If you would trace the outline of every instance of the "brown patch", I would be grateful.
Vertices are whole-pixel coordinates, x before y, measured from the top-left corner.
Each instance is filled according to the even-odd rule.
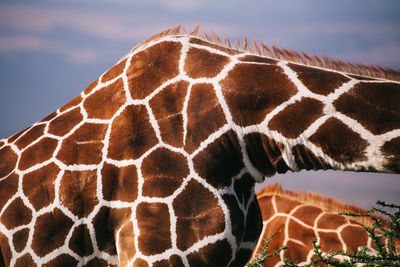
[[[288,225],[288,230],[289,238],[300,241],[301,242],[305,245],[309,252],[310,251],[311,251],[313,247],[313,245],[312,241],[316,239],[316,236],[313,229],[311,228],[306,228],[294,220],[290,218]]]
[[[306,262],[307,260],[308,253],[310,252],[310,249],[302,245],[297,243],[290,240],[289,240],[286,245],[287,247],[288,245],[288,249],[284,251],[283,256],[283,258],[288,258],[292,260],[294,264],[297,264],[302,262]]]
[[[295,85],[291,82],[281,68],[277,66],[267,65],[243,64],[238,64],[229,72],[227,77],[221,81],[222,91],[232,115],[234,122],[241,126],[246,126],[261,123],[264,119],[266,115],[279,105],[286,101],[297,92]]]
[[[19,177],[16,173],[11,173],[7,178],[0,180],[0,210],[2,210],[6,202],[17,192],[18,188],[18,183]]]
[[[167,205],[163,203],[149,203],[143,202],[138,204],[136,211],[136,216],[138,223],[140,234],[138,238],[138,246],[140,251],[146,256],[157,254],[161,253],[168,249],[170,249],[172,245],[170,229],[170,217],[169,210]]]
[[[134,235],[133,226],[132,222],[128,223],[122,227],[119,233],[119,239],[118,237],[119,242],[118,247],[119,245],[119,251],[118,255],[119,261],[121,266],[127,266],[128,262],[133,258],[136,253],[136,251],[134,241]]]
[[[30,202],[36,211],[48,205],[53,202],[55,195],[54,183],[60,170],[53,162],[43,167],[32,172],[28,173],[23,176],[22,186],[23,192]]]
[[[312,227],[314,226],[314,223],[319,214],[321,214],[322,210],[320,208],[308,205],[306,206],[301,207],[294,212],[293,215],[295,217],[304,223]]]
[[[346,219],[342,216],[336,215],[337,214],[326,213],[318,220],[317,227],[319,229],[328,229],[335,230],[341,226],[346,223]]]
[[[396,173],[400,173],[400,137],[397,137],[387,142],[383,145],[381,149],[383,154],[384,154],[388,161],[385,167],[392,171]]]
[[[241,54],[242,52],[216,44],[209,42],[203,40],[198,38],[191,38],[189,41],[190,43],[208,47],[224,52],[228,54],[233,55]]]
[[[44,131],[45,125],[37,125],[35,126],[34,126],[30,129],[20,138],[15,142],[15,144],[19,149],[23,149],[24,148],[34,141],[38,139],[39,137],[43,135]],[[0,176],[1,178],[1,173]],[[1,166],[0,168],[1,170]]]
[[[310,98],[302,98],[301,100],[294,103],[288,106],[283,110],[273,117],[268,124],[268,126],[271,130],[275,130],[277,131],[286,137],[291,138],[296,138],[302,133],[316,120],[323,115],[323,105],[320,101]]]
[[[50,159],[52,156],[55,149],[57,145],[58,141],[54,139],[45,137],[47,138],[42,139],[37,143],[31,146],[26,150],[22,153],[18,166],[19,170],[24,170],[29,168],[35,165],[43,162]]]
[[[102,77],[101,76],[102,83],[104,83],[108,81],[113,79],[122,73],[125,67],[127,59],[125,59],[116,64],[112,67],[105,73],[104,73]]]
[[[73,127],[75,127],[78,123],[82,121],[83,117],[80,111],[80,107],[78,107],[74,109],[61,115],[50,122],[48,132],[55,135],[59,136],[63,136],[71,131]]]
[[[209,84],[195,84],[192,88],[187,111],[188,121],[187,130],[187,134],[185,142],[185,150],[190,153],[197,149],[200,143],[210,136],[210,134],[214,132],[227,123],[226,122],[225,116],[215,93],[213,85]]]
[[[257,133],[251,133],[244,136],[245,144],[246,142],[246,149],[250,160],[254,167],[256,167],[260,172],[266,176],[272,176],[276,172],[281,173],[285,173],[289,168],[286,164],[282,157],[282,151],[285,147],[280,143],[275,141],[274,139],[270,138],[263,134]]]
[[[360,80],[378,80],[370,77],[361,76],[357,75],[349,75],[349,74],[347,75],[355,79]]]
[[[255,183],[254,179],[250,174],[246,173],[239,179],[235,180],[234,183],[234,190],[237,197],[240,203],[244,206],[246,206],[254,189],[254,185]]]
[[[97,244],[99,250],[104,251],[112,255],[116,255],[115,238],[116,231],[130,218],[131,214],[131,209],[127,208],[111,208],[102,206],[92,221],[96,236]]]
[[[198,182],[192,179],[186,186],[184,190],[174,199],[173,206],[177,220],[176,224],[177,240],[177,247],[183,251],[192,246],[193,244],[207,236],[219,233],[223,231],[225,227],[225,219],[222,209],[218,204],[217,198],[208,190]]]
[[[319,157],[318,157],[305,146],[300,144],[292,147],[292,152],[294,156],[296,164],[297,165],[299,169],[312,170],[319,170],[323,169],[324,170],[333,168],[321,158]]]
[[[175,42],[163,41],[165,42],[154,45],[138,53],[132,57],[130,66],[127,72],[129,87],[133,99],[143,99],[169,79],[173,78],[179,74],[179,62],[182,44]]]
[[[362,247],[366,247],[368,244],[368,235],[366,231],[363,231],[361,226],[346,226],[340,233],[341,236],[347,248],[346,251],[351,253],[355,253],[358,252],[358,248]]]
[[[263,196],[258,198],[258,202],[260,207],[261,212],[263,221],[267,221],[270,218],[275,214],[275,212],[273,208],[272,199],[273,196]]]
[[[195,169],[198,174],[214,187],[219,188],[231,185],[233,176],[237,175],[243,167],[241,150],[235,133],[231,130],[230,130],[210,144],[203,150],[196,155],[193,160]]]
[[[81,224],[76,227],[73,232],[69,242],[69,248],[81,257],[88,256],[92,254],[93,252],[93,247],[89,231],[86,225],[85,224]]]
[[[87,98],[85,100],[83,105],[88,115],[88,118],[111,119],[118,109],[124,104],[126,100],[124,88],[122,78],[105,87],[95,92]]]
[[[62,254],[60,255],[46,263],[41,266],[46,267],[66,267],[77,266],[78,262],[75,258],[69,255],[66,254]]]
[[[246,221],[246,227],[245,232],[243,238],[243,242],[254,242],[257,240],[261,233],[263,225],[261,213],[259,205],[257,200],[254,200],[250,205],[247,212]]]
[[[86,123],[81,126],[70,136],[63,141],[61,148],[58,153],[56,157],[60,160],[66,164],[70,165],[75,164],[97,164],[101,162],[102,156],[103,140],[105,136],[108,125],[91,123]]]
[[[79,95],[77,96],[65,105],[62,107],[61,107],[59,111],[62,112],[68,109],[78,105],[82,100],[82,99],[81,95]]]
[[[276,216],[278,217],[274,217],[274,219],[264,226],[266,230],[263,237],[264,239],[270,237],[271,235],[277,233],[271,241],[269,246],[268,247],[268,253],[272,253],[273,251],[278,249],[282,245],[285,238],[284,230],[285,228],[286,221],[286,217],[280,216]],[[269,258],[267,262],[268,266],[274,266],[278,261],[279,263],[280,259],[279,255],[276,255]],[[258,254],[260,251],[260,247],[258,247],[257,250]]]
[[[238,59],[238,60],[246,62],[262,63],[269,64],[275,64],[279,61],[272,59],[260,56],[252,55],[246,55],[244,56]]]
[[[92,212],[94,208],[98,203],[96,194],[96,190],[97,178],[96,171],[66,171],[62,177],[60,183],[60,187],[59,192],[60,196],[60,200],[63,206],[64,206],[74,214],[80,218],[86,217]]]
[[[166,266],[175,267],[183,267],[185,266],[180,256],[176,255],[172,255],[169,259],[155,262],[153,265],[153,267],[168,267]]]
[[[163,141],[169,144],[174,146],[179,147],[183,146],[183,118],[181,113],[183,109],[183,105],[189,83],[186,81],[179,81],[166,87],[160,92],[151,99],[149,103],[160,128],[161,137]]]
[[[55,117],[57,116],[57,112],[54,112],[50,114],[44,118],[40,121],[38,122],[45,122],[49,121]]]
[[[214,77],[219,74],[226,64],[230,61],[228,57],[213,53],[210,52],[204,49],[194,48],[195,47],[190,47],[185,60],[184,70],[190,78],[196,78],[202,78],[200,77],[210,78]]]
[[[37,266],[35,262],[33,260],[32,256],[29,254],[24,254],[23,256],[19,257],[16,261],[14,266],[17,267],[25,267],[27,266],[32,267]]]
[[[17,198],[12,201],[12,202],[6,209],[3,213],[0,220],[1,220],[2,224],[8,229],[12,229],[19,226],[28,224],[31,221],[32,217],[32,211],[27,207],[26,207],[21,198]]]
[[[350,79],[340,74],[333,72],[319,69],[307,66],[303,66],[290,63],[288,66],[297,73],[299,79],[308,89],[314,93],[323,95],[327,95],[333,92],[344,83],[349,81]]]
[[[12,143],[13,142],[24,133],[29,129],[29,127],[13,135],[7,139],[8,143]]]
[[[138,258],[138,260],[137,258],[133,264],[133,266],[138,267],[147,267],[149,266],[147,262],[145,260]]]
[[[84,91],[84,95],[85,93],[86,95],[90,93],[98,84],[99,83],[99,79],[96,80],[89,85]]]
[[[219,240],[213,243],[211,243],[201,248],[197,251],[193,252],[187,256],[188,261],[190,266],[206,266],[211,267],[213,266],[218,267],[223,266],[227,266],[232,257],[232,249],[228,241],[225,239],[223,240]]]
[[[245,229],[245,220],[244,215],[238,204],[237,200],[236,200],[235,196],[226,194],[222,197],[229,212],[231,221],[232,233],[236,239],[237,244],[240,244],[243,238],[244,233]]]
[[[313,143],[320,147],[326,154],[335,160],[341,163],[352,163],[357,161],[361,161],[366,159],[365,150],[367,146],[367,142],[361,138],[359,134],[352,131],[349,127],[339,120],[335,118],[329,118],[309,139]]]
[[[15,168],[17,161],[18,157],[16,153],[12,150],[10,146],[6,146],[0,149],[0,177],[5,177],[11,173]]]
[[[32,245],[31,246],[33,250],[39,257],[43,257],[54,250],[63,245],[69,231],[73,223],[73,221],[68,217],[60,210],[60,209],[56,208],[51,212],[38,216],[35,224],[34,229]]]
[[[110,143],[108,151],[108,157],[118,160],[122,160],[137,159],[158,142],[154,130],[149,122],[150,120],[145,107],[143,106],[132,106],[127,107],[113,122],[110,138]]]
[[[105,163],[101,172],[102,176],[102,185],[103,199],[110,201],[123,201],[132,202],[136,200],[137,196],[137,191],[138,181],[137,170],[135,166],[118,167]]]
[[[245,266],[246,264],[249,260],[252,254],[252,250],[248,249],[239,249],[236,253],[234,262],[229,265],[232,266]]]
[[[340,112],[354,119],[359,122],[368,130],[377,135],[396,129],[400,129],[400,85],[395,83],[358,83],[349,92],[342,95],[333,103],[336,109]]]
[[[110,267],[110,265],[106,260],[97,258],[94,258],[88,262],[84,265],[82,266],[87,267]]]
[[[15,249],[17,252],[21,252],[25,247],[27,242],[29,233],[29,229],[28,228],[24,228],[24,229],[18,231],[14,233],[12,241]]]
[[[181,184],[183,180],[189,173],[189,168],[187,164],[187,160],[183,155],[164,148],[160,148],[155,150],[144,159],[142,165],[142,174],[144,179],[143,190],[143,195],[151,197],[166,197],[171,195]]]
[[[0,232],[0,264],[2,264],[2,266],[9,266],[12,255],[12,254],[9,243],[9,239],[4,235]],[[29,266],[27,265],[19,265],[22,266]]]
[[[320,239],[318,244],[321,246],[321,251],[324,252],[328,253],[331,250],[339,250],[343,249],[342,245],[339,239],[337,234],[335,233],[318,232]]]
[[[280,196],[276,196],[275,199],[275,201],[278,212],[288,214],[295,208],[302,204],[299,202],[294,200],[286,199]]]

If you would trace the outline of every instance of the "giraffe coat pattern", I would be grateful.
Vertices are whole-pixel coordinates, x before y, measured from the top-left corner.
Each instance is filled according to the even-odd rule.
[[[359,171],[399,172],[399,123],[400,83],[373,78],[364,80],[336,71],[310,67],[239,51],[208,42],[192,35],[166,35],[139,45],[68,104],[20,133],[0,141],[0,238],[1,256],[6,266],[56,266],[62,263],[72,266],[243,266],[249,258],[262,228],[261,214],[254,191],[254,184],[275,173],[305,169],[343,169]],[[381,98],[380,91],[391,95]]]

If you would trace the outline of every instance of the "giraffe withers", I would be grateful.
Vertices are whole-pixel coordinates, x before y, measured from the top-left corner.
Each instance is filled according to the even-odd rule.
[[[275,234],[268,248],[269,253],[277,249],[282,246],[288,246],[288,248],[277,255],[266,260],[263,266],[280,266],[285,258],[291,258],[295,264],[302,265],[310,263],[312,258],[316,256],[313,250],[313,240],[317,240],[323,253],[328,253],[332,250],[343,250],[350,253],[356,253],[359,249],[367,247],[370,253],[376,253],[373,243],[367,232],[362,230],[363,226],[372,226],[373,220],[366,217],[347,217],[338,215],[339,212],[351,212],[359,214],[367,214],[366,210],[339,201],[331,198],[327,198],[312,192],[295,192],[287,190],[283,190],[280,184],[275,183],[266,186],[257,193],[257,197],[263,218],[263,229],[257,244],[253,252],[252,259],[259,253],[263,240]],[[378,217],[384,225],[388,226],[389,222],[386,218]],[[396,240],[396,249],[400,250],[400,240]],[[339,260],[346,259],[342,255]]]
[[[0,141],[0,245],[4,265],[57,265],[62,263],[71,265],[172,266],[204,265],[211,266],[239,266],[248,261],[262,227],[260,212],[253,188],[255,183],[275,173],[289,170],[334,168],[360,171],[399,172],[400,121],[397,113],[400,94],[400,82],[337,72],[235,49],[199,37],[196,30],[190,34],[183,34],[176,28],[157,35],[135,48],[73,100],[46,118],[14,136]],[[276,49],[276,57],[284,57],[284,53]],[[384,75],[365,67],[371,74]],[[285,54],[298,60],[290,51]],[[335,67],[334,61],[325,61]]]

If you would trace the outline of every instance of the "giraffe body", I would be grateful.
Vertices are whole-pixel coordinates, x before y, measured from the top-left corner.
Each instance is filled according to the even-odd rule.
[[[304,169],[325,169],[372,170],[384,172],[399,172],[400,119],[398,113],[400,94],[400,83],[373,78],[367,79],[260,56],[211,43],[193,35],[166,34],[150,40],[135,48],[73,100],[52,114],[17,134],[0,141],[0,247],[4,264],[15,266],[55,265],[66,263],[70,265],[171,266],[241,266],[248,260],[262,227],[260,213],[254,190],[254,183],[277,172]],[[389,114],[389,118],[382,123],[376,118],[364,117],[363,108],[348,111],[348,105],[364,96],[367,105],[379,92],[385,92],[385,97],[375,99],[372,113]],[[321,88],[316,82],[325,82]]]

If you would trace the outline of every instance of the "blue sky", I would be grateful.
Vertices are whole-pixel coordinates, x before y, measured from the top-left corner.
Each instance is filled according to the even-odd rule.
[[[321,55],[323,53],[341,59],[371,64],[379,64],[400,70],[400,2],[396,0],[347,0],[325,1],[315,0],[281,1],[251,0],[247,1],[225,0],[149,0],[143,1],[129,0],[65,0],[49,1],[0,1],[0,138],[7,137],[46,116],[75,96],[133,47],[150,35],[179,24],[192,28],[199,23],[204,30],[212,30],[221,36],[225,34],[235,39],[245,35],[250,39],[257,39],[267,44]],[[361,205],[369,207],[378,199],[400,202],[400,177],[395,175],[360,174],[333,172],[303,172],[278,178],[287,188],[313,190]]]

